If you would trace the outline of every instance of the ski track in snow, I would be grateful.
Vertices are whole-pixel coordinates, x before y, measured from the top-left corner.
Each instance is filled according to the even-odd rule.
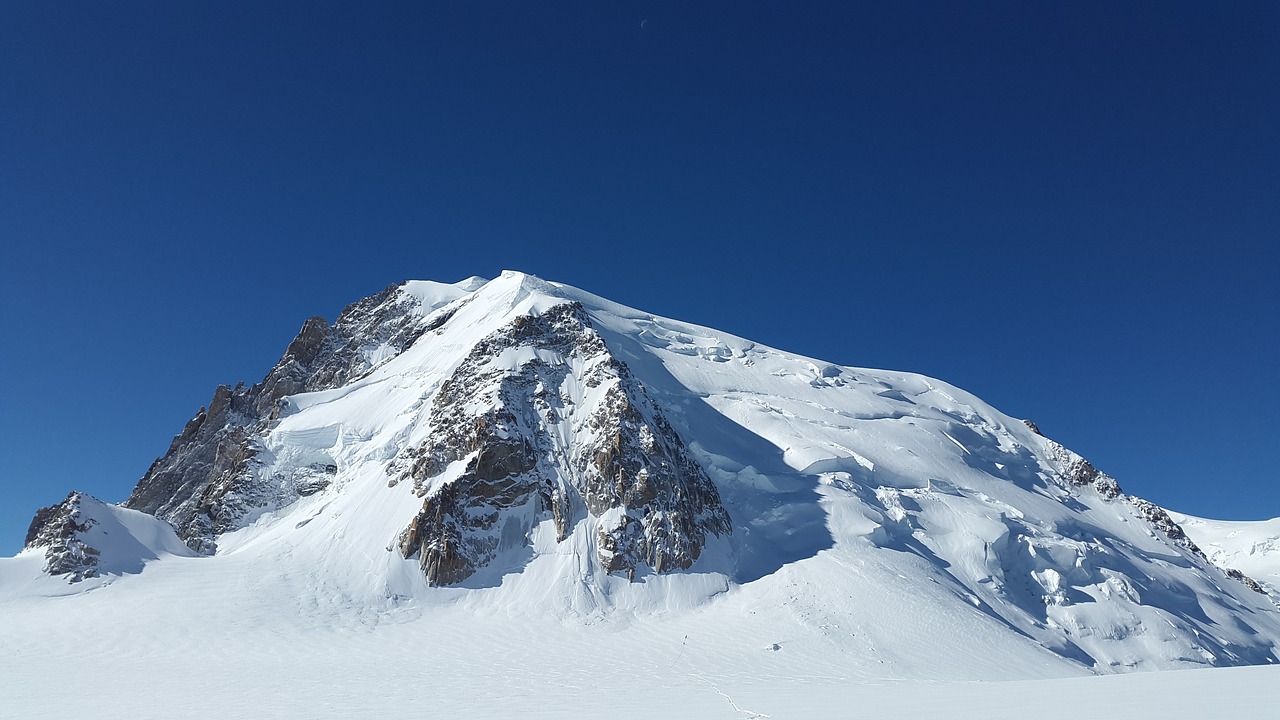
[[[712,681],[704,676],[699,674],[693,675],[704,682],[719,695],[724,698],[733,711],[740,714],[747,720],[756,720],[760,718],[766,718],[770,717],[768,714],[760,713],[744,709],[738,706],[734,699],[722,690]]]

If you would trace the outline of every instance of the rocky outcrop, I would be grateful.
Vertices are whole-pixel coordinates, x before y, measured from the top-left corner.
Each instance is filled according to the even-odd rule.
[[[509,546],[517,545],[527,529],[521,525],[497,527],[498,521],[506,511],[527,506],[541,499],[538,478],[530,473],[538,463],[527,442],[495,440],[484,446],[469,465],[466,473],[456,481],[445,484],[425,499],[423,508],[400,536],[400,550],[407,557],[417,556],[425,575],[433,584],[448,585],[462,581],[493,559],[505,540]],[[519,534],[510,538],[513,526]]]
[[[437,327],[449,318],[443,313],[430,322],[420,314],[420,304],[410,295],[400,292],[400,285],[394,285],[375,295],[348,306],[331,327],[322,317],[313,317],[306,321],[298,335],[289,345],[283,357],[259,384],[253,387],[255,416],[274,419],[281,410],[278,401],[289,395],[341,387],[367,374],[375,365],[375,358],[394,356],[410,346],[424,333]]]
[[[411,481],[424,502],[422,509],[400,536],[399,550],[407,557],[416,557],[430,583],[441,585],[460,583],[505,550],[523,548],[534,524],[551,519],[561,541],[579,520],[593,522],[596,559],[605,570],[634,577],[637,572],[688,569],[699,556],[709,534],[727,535],[732,528],[714,484],[690,457],[683,442],[627,367],[611,355],[580,303],[565,302],[536,315],[522,316],[478,343],[434,396],[428,440],[388,464],[392,483]],[[453,463],[465,463],[455,479],[444,473]],[[502,364],[500,357],[525,357],[513,366]]]
[[[1223,570],[1227,576],[1244,584],[1255,592],[1266,595],[1267,591],[1258,581],[1246,575],[1241,571],[1234,568],[1224,567]]]
[[[378,363],[403,351],[425,332],[440,325],[448,316],[423,317],[420,303],[396,285],[347,307],[332,326],[319,316],[307,320],[282,357],[261,382],[251,386],[219,386],[207,408],[202,408],[171,444],[167,452],[153,463],[123,505],[155,515],[173,524],[190,549],[209,554],[216,550],[216,536],[235,527],[252,510],[282,504],[320,489],[324,481],[297,484],[256,477],[253,471],[260,437],[286,408],[281,401],[290,395],[340,387],[369,373]]]
[[[1050,457],[1058,467],[1060,476],[1073,486],[1091,488],[1104,498],[1110,500],[1122,499],[1134,508],[1137,513],[1153,530],[1162,534],[1177,546],[1196,556],[1207,564],[1215,565],[1164,509],[1144,499],[1125,494],[1115,479],[1099,470],[1082,457],[1054,441],[1045,438],[1046,447]],[[1256,592],[1265,593],[1261,585],[1235,568],[1219,567],[1227,576],[1241,582]],[[1039,429],[1028,421],[1024,421],[1036,434],[1040,435]]]
[[[1115,499],[1123,493],[1115,479],[1100,471],[1087,460],[1056,442],[1046,438],[1045,442],[1051,458],[1059,467],[1060,476],[1072,486],[1090,488],[1106,499]],[[1038,428],[1032,428],[1035,433],[1040,434]]]
[[[1126,496],[1127,500],[1150,525],[1170,539],[1174,544],[1197,556],[1209,564],[1216,565],[1186,533],[1180,525],[1162,508],[1144,499],[1132,496]],[[1218,565],[1218,567],[1229,577],[1242,583],[1256,592],[1266,594],[1265,589],[1255,580],[1237,569]]]
[[[1147,523],[1167,537],[1176,545],[1207,561],[1207,556],[1164,509],[1144,499],[1132,496],[1126,496],[1127,501]]]
[[[173,523],[189,546],[198,552],[213,553],[213,535],[231,528],[237,518],[259,499],[249,486],[248,469],[255,452],[253,439],[262,419],[254,414],[254,391],[241,385],[233,388],[224,385],[218,387],[207,409],[203,407],[173,441],[167,453],[155,461],[124,504],[128,507],[152,514]]]
[[[732,529],[714,486],[702,470],[689,456],[681,439],[659,412],[647,417],[639,404],[626,389],[630,375],[619,362],[619,382],[611,386],[585,424],[600,441],[579,450],[580,490],[591,513],[603,519],[597,528],[598,556],[605,569],[633,574],[637,566],[645,565],[657,572],[675,569],[688,569],[700,555],[706,533],[727,534]],[[647,402],[647,394],[637,398]]]
[[[83,516],[81,509],[81,494],[73,492],[59,504],[41,509],[37,512],[27,532],[25,543],[25,549],[45,549],[45,571],[51,575],[67,575],[70,582],[77,582],[98,575],[100,551],[86,543],[83,534],[96,524],[93,519]]]

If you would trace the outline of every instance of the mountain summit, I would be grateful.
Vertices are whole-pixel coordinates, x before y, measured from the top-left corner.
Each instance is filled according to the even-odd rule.
[[[756,634],[786,618],[817,658],[860,649],[913,670],[939,662],[942,676],[967,676],[977,658],[1034,658],[1036,665],[1111,670],[1276,663],[1280,614],[1262,587],[1238,571],[1216,567],[1163,509],[1123,493],[1117,482],[1025,421],[1008,417],[962,390],[920,375],[839,366],[786,353],[728,334],[635,311],[577,289],[515,272],[487,281],[405,282],[351,305],[333,322],[310,318],[263,381],[219,388],[118,507],[76,493],[37,514],[18,563],[39,562],[45,577],[14,584],[35,593],[47,581],[101,589],[124,577],[144,595],[152,565],[175,568],[163,579],[265,574],[290,584],[290,597],[323,597],[349,611],[455,603],[513,614],[601,620],[695,612]]]

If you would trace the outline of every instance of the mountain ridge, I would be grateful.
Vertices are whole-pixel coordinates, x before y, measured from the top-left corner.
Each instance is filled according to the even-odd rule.
[[[279,547],[308,554],[355,603],[439,597],[539,613],[530,597],[547,598],[552,611],[578,617],[667,607],[690,613],[718,602],[715,598],[788,581],[825,589],[797,601],[820,628],[848,624],[859,609],[823,607],[831,592],[869,599],[848,583],[869,564],[885,569],[876,586],[900,601],[902,591],[936,598],[931,612],[955,614],[1095,671],[1274,662],[1280,622],[1262,587],[1242,574],[1219,570],[1163,509],[1133,497],[1079,456],[958,388],[920,375],[845,367],[785,353],[732,335],[643,313],[561,284],[509,271],[492,281],[405,282],[349,306],[334,323],[309,319],[267,378],[253,386],[221,387],[142,479],[122,509],[148,511],[173,526],[184,547],[152,550],[147,561],[192,555],[259,560],[294,572]],[[79,508],[112,513],[80,498],[32,525],[36,545],[83,584],[104,583],[146,563],[113,563],[94,581]],[[880,608],[884,617],[907,621],[900,609]]]

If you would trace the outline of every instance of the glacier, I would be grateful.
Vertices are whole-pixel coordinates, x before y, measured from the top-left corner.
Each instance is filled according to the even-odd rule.
[[[334,323],[313,317],[260,384],[219,388],[120,506],[77,494],[38,515],[23,553],[0,561],[0,651],[8,706],[36,710],[70,667],[91,696],[136,704],[121,688],[146,681],[164,689],[162,699],[197,717],[225,717],[218,708],[336,718],[405,710],[428,699],[453,716],[492,716],[530,705],[534,714],[641,714],[628,706],[689,709],[689,716],[786,714],[787,708],[829,712],[844,702],[891,703],[895,683],[939,683],[938,703],[982,696],[965,683],[994,680],[1009,688],[1065,687],[1084,676],[1231,666],[1265,666],[1194,673],[1199,683],[1275,678],[1280,621],[1272,572],[1202,531],[1208,521],[1170,513],[1123,492],[1119,483],[1024,420],[1009,417],[958,387],[916,374],[850,367],[804,357],[711,329],[651,315],[560,283],[507,271],[494,280],[402,283],[350,306]],[[303,706],[271,708],[270,688],[282,686]],[[362,706],[362,688],[382,688],[389,698]],[[1265,706],[1271,695],[1245,694],[1242,707]],[[240,700],[222,697],[222,687],[249,688]],[[1193,706],[1170,702],[1170,718]]]

